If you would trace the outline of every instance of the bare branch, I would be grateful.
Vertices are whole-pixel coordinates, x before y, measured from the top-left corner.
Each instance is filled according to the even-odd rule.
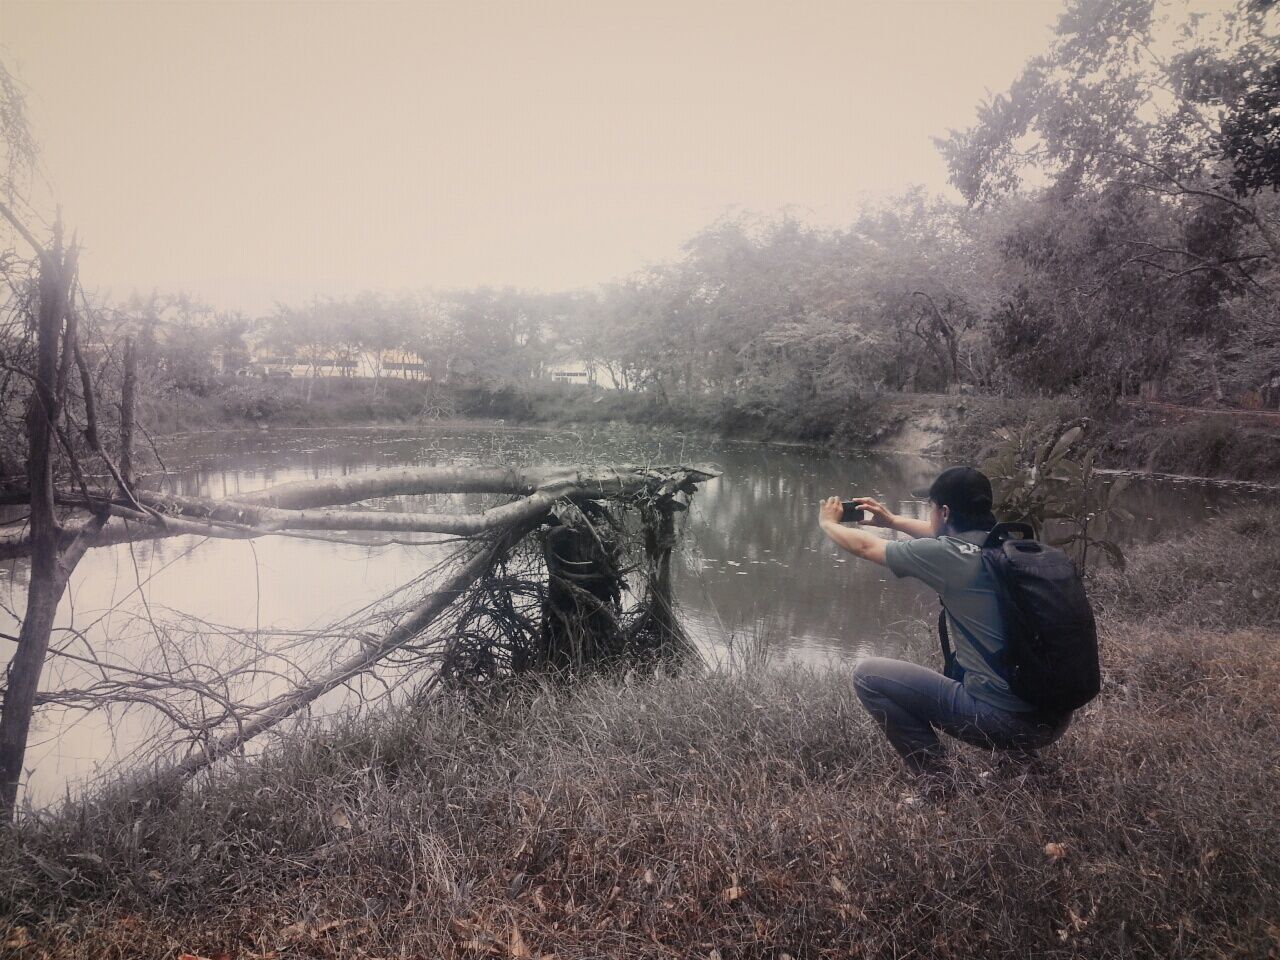
[[[49,256],[48,252],[8,206],[0,201],[0,216],[4,217],[33,249],[40,261],[45,261]]]
[[[411,641],[425,630],[476,580],[504,556],[511,547],[542,518],[538,516],[505,531],[488,547],[479,552],[438,590],[434,591],[421,607],[376,643],[370,644],[317,681],[279,701],[272,709],[263,712],[254,720],[174,767],[162,777],[162,786],[171,790],[196,773],[237,749],[249,740],[287,718],[332,689],[336,688]]]

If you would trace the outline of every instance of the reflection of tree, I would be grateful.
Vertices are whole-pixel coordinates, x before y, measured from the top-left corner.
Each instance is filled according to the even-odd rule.
[[[720,456],[725,475],[700,496],[691,530],[691,547],[709,559],[745,563],[727,576],[716,563],[709,563],[702,583],[690,584],[681,593],[691,607],[703,593],[722,615],[738,610],[735,620],[752,621],[762,618],[791,638],[838,638],[851,645],[857,637],[882,636],[895,621],[918,615],[917,591],[903,585],[888,585],[891,574],[850,559],[846,562],[821,539],[816,528],[817,503],[823,495],[871,492],[909,513],[917,512],[905,491],[922,481],[930,466],[908,458],[867,458],[843,460],[818,453],[742,448]]]

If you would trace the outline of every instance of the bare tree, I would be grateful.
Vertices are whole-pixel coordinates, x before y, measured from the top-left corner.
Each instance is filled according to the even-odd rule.
[[[73,570],[110,517],[104,499],[89,492],[76,450],[84,444],[106,464],[121,497],[133,501],[130,489],[132,430],[136,369],[132,347],[127,348],[122,392],[119,463],[113,462],[103,445],[92,378],[80,344],[80,321],[72,301],[76,290],[78,246],[64,243],[60,221],[54,225],[51,244],[43,246],[8,205],[0,204],[0,213],[36,252],[36,296],[27,304],[34,333],[34,368],[30,373],[25,408],[26,476],[29,505],[30,580],[17,650],[8,668],[0,717],[0,816],[11,817],[21,779],[31,718],[59,604]],[[61,463],[78,482],[92,517],[68,540],[63,538],[54,483]],[[80,381],[80,410],[72,411],[73,384]],[[75,437],[73,424],[83,421],[80,438]]]

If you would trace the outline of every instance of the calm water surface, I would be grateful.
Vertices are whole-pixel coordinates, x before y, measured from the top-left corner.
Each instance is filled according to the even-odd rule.
[[[919,513],[907,490],[927,484],[939,465],[921,458],[879,455],[843,457],[805,448],[687,439],[680,435],[601,430],[586,433],[444,427],[407,432],[374,430],[203,436],[169,442],[161,451],[165,467],[146,482],[181,493],[222,498],[286,482],[414,464],[663,463],[715,464],[724,475],[700,489],[685,522],[684,548],[677,565],[676,590],[685,623],[710,660],[722,660],[745,647],[766,645],[772,655],[825,663],[850,660],[867,653],[921,655],[921,624],[936,617],[936,598],[922,587],[840,553],[816,529],[817,502],[826,495],[874,495],[899,512]],[[335,544],[277,537],[247,541],[203,540],[188,537],[91,551],[76,572],[60,621],[84,634],[66,649],[110,658],[122,643],[139,643],[138,618],[150,611],[181,611],[211,622],[235,626],[299,629],[326,623],[365,605],[430,568],[456,547]],[[150,729],[139,717],[107,724],[102,718],[52,709],[44,711],[29,751],[31,797],[44,802],[105,764],[129,757],[132,745]],[[1138,517],[1126,536],[1140,541],[1211,517],[1248,495],[1203,485],[1144,482],[1133,487],[1128,503]],[[475,511],[492,502],[490,497],[458,495],[398,499],[383,505],[390,509]],[[0,572],[0,591],[9,610],[22,610],[25,568],[16,562]],[[64,685],[82,666],[65,663],[50,666],[41,689]],[[0,631],[15,632],[12,615],[0,612]]]

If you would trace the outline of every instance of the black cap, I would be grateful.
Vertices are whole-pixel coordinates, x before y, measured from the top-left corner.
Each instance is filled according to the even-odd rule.
[[[992,526],[996,522],[992,513],[994,499],[992,486],[988,477],[977,469],[967,466],[955,466],[947,469],[937,476],[928,488],[912,491],[912,495],[919,499],[926,499],[940,506],[948,506],[953,514],[975,519],[991,518]]]

